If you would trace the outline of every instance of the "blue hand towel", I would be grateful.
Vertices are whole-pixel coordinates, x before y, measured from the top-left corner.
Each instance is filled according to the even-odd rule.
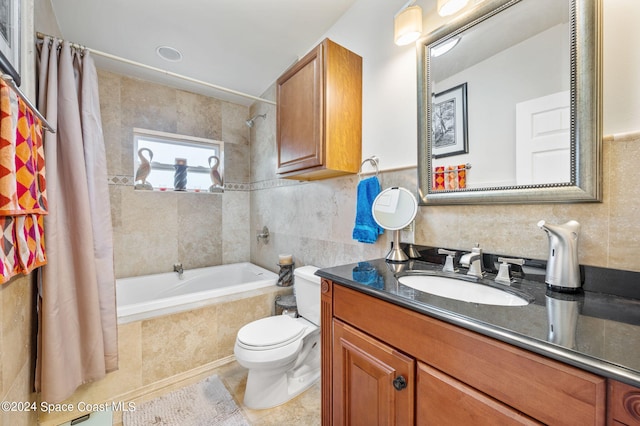
[[[380,184],[377,177],[375,176],[360,181],[357,188],[357,200],[355,226],[353,230],[352,238],[360,242],[372,244],[376,242],[378,236],[385,231],[375,221],[372,214],[372,205],[374,200],[381,190]]]

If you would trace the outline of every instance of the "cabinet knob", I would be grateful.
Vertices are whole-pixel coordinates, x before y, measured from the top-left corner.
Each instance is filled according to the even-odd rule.
[[[407,387],[407,383],[405,378],[403,376],[399,376],[393,380],[393,385],[395,389],[399,391]]]

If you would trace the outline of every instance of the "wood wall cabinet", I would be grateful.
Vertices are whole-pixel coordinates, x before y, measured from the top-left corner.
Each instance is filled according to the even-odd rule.
[[[361,161],[362,117],[362,58],[354,53],[326,38],[324,41],[284,73],[277,81],[277,173],[279,177],[301,180],[316,180],[358,172]]]
[[[366,424],[429,425],[456,425],[465,424],[484,425],[505,424],[604,425],[607,419],[607,379],[393,304],[323,279],[321,304],[323,335],[323,345],[330,344],[332,348],[323,347],[323,404],[323,425],[365,424],[349,419],[367,418]],[[391,416],[388,411],[374,409],[372,405],[385,402],[374,398],[368,405],[354,398],[346,389],[362,389],[362,383],[369,383],[371,390],[360,390],[369,399],[374,395],[387,395],[396,414],[413,406],[415,418]],[[408,395],[389,391],[394,379],[400,374],[408,378]],[[400,397],[413,398],[413,402],[402,402],[401,409],[393,399]],[[364,360],[357,363],[349,358],[355,353]],[[352,374],[357,367],[362,371]],[[395,358],[404,360],[397,364]],[[382,417],[371,418],[376,413]],[[411,364],[415,370],[410,372]]]

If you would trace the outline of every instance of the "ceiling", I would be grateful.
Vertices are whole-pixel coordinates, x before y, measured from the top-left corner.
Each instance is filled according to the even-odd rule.
[[[254,96],[259,97],[273,84],[280,74],[315,45],[340,17],[354,4],[356,0],[137,0],[50,0],[62,35],[65,40],[81,44],[88,48]],[[153,71],[105,58],[95,52],[93,56],[97,67],[250,106],[254,100],[180,80],[161,72]],[[182,61],[170,62],[160,58],[155,51],[159,46],[169,46],[181,51]]]

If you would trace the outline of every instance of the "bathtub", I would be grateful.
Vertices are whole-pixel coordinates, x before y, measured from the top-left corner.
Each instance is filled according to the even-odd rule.
[[[208,305],[225,296],[230,296],[270,286],[275,286],[279,275],[251,263],[246,262],[225,265],[185,270],[181,280],[176,272],[155,274],[153,275],[116,279],[117,311],[118,323],[125,323],[197,308]]]

